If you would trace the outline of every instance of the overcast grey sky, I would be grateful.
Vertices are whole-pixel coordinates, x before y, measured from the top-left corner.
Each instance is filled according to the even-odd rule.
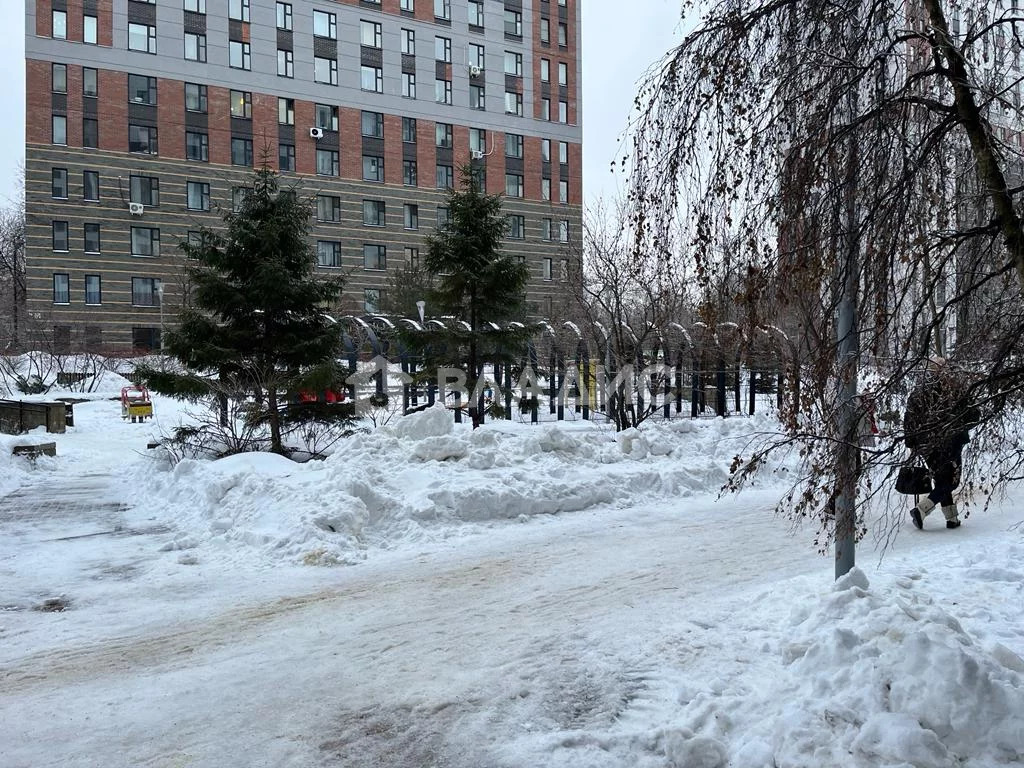
[[[618,150],[617,140],[627,124],[637,81],[646,69],[666,52],[679,38],[679,0],[581,0],[583,11],[582,59],[583,63],[584,189],[587,203],[599,196],[614,197],[622,177],[610,174],[609,167]],[[0,120],[0,204],[6,203],[15,192],[16,169],[23,157],[25,110],[24,49],[24,0],[0,0],[0,22],[4,43],[0,51],[0,97],[5,119]]]

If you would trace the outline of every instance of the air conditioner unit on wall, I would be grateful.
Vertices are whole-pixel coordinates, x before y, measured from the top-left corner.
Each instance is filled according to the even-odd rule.
[[[131,202],[129,205],[129,210],[131,215],[139,216],[143,214],[145,209],[144,204],[135,202]]]
[[[478,76],[482,73],[482,69],[478,66],[472,64],[469,68],[470,75],[474,77]]]
[[[309,130],[309,136],[315,139],[319,139],[323,137],[323,129],[319,127],[311,127]]]
[[[472,159],[477,160],[482,160],[485,156],[484,152],[477,150],[472,150],[471,155]]]

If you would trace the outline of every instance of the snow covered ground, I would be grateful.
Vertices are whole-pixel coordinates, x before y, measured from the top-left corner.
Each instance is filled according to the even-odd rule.
[[[815,553],[811,530],[795,531],[771,514],[782,485],[770,477],[740,496],[716,499],[730,461],[752,433],[772,427],[767,417],[655,424],[625,435],[580,422],[541,426],[499,421],[474,432],[434,410],[345,441],[327,461],[297,464],[269,455],[165,466],[154,460],[146,442],[182,419],[182,406],[157,397],[154,424],[122,423],[118,402],[97,395],[75,406],[76,427],[57,437],[58,458],[10,458],[12,436],[0,442],[0,766],[273,766],[758,768],[812,766],[977,768],[1024,763],[1024,516],[1017,491],[952,532],[930,517],[922,533],[903,525],[883,555],[870,540],[859,549],[860,569],[834,586],[831,559]]]

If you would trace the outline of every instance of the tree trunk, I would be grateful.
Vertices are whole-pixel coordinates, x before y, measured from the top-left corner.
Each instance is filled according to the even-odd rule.
[[[1016,269],[1021,292],[1024,293],[1024,227],[1014,207],[1005,177],[1002,171],[987,123],[975,99],[969,79],[965,59],[952,40],[940,0],[923,0],[931,24],[935,31],[934,46],[946,63],[947,75],[953,90],[957,119],[968,136],[981,183],[993,206],[994,217],[1010,258]]]
[[[281,440],[280,421],[280,415],[278,409],[278,394],[275,387],[270,387],[267,392],[268,423],[269,423],[271,435],[271,451],[276,453],[283,454],[284,452]]]

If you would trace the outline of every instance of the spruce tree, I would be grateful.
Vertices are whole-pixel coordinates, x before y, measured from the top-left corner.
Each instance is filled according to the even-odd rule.
[[[484,361],[519,357],[532,328],[508,327],[509,321],[522,321],[526,311],[526,287],[529,276],[528,267],[516,257],[502,253],[501,247],[507,228],[500,195],[486,195],[470,167],[460,170],[461,189],[451,189],[447,196],[448,222],[426,238],[427,252],[424,261],[426,271],[434,276],[432,289],[427,299],[428,314],[444,317],[447,331],[432,330],[419,341],[429,343],[428,364],[460,366],[466,364],[467,388],[471,395],[468,408],[475,428],[481,421],[478,398],[474,397]],[[464,321],[469,327],[462,326],[456,321]]]
[[[313,205],[290,189],[281,189],[277,174],[265,166],[256,171],[239,210],[223,215],[223,228],[202,230],[199,241],[181,244],[190,261],[191,303],[181,309],[177,327],[167,332],[163,348],[181,364],[178,371],[141,368],[139,374],[158,393],[193,399],[213,398],[226,393],[235,398],[252,398],[254,417],[269,426],[271,451],[283,453],[281,399],[301,389],[319,390],[341,380],[337,360],[340,348],[340,332],[322,308],[337,300],[342,288],[341,282],[315,276],[316,256],[308,237]]]

